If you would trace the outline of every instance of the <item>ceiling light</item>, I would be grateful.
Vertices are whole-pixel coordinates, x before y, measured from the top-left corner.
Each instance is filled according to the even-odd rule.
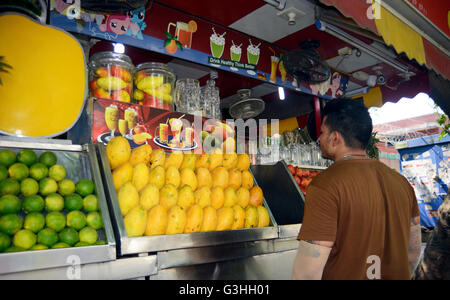
[[[348,91],[345,93],[345,97],[349,97],[350,98],[358,95],[367,94],[369,92],[370,88],[369,86],[365,86],[365,87],[358,88]]]
[[[280,101],[281,100],[285,100],[285,92],[283,87],[278,87],[278,92]]]
[[[125,51],[125,46],[121,43],[115,43],[114,46],[114,51],[115,53],[119,53],[123,54]]]

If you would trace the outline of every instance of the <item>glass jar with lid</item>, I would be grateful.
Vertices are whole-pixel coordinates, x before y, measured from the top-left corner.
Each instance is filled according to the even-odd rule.
[[[154,62],[147,62],[138,65],[135,71],[134,78],[135,88],[133,93],[133,97],[136,102],[143,105],[169,110],[174,110],[173,99],[173,91],[176,77],[172,69],[167,66],[166,64]]]
[[[132,75],[134,71],[134,66],[130,57],[124,54],[112,52],[99,52],[90,57],[89,68],[89,79],[90,93],[92,97],[115,100],[130,103],[132,98],[133,82]]]

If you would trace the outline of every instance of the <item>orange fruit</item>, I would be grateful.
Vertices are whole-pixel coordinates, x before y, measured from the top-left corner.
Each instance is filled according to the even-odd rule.
[[[263,193],[262,189],[258,186],[255,186],[250,189],[250,195],[249,204],[255,206],[255,207],[261,205],[263,202]]]

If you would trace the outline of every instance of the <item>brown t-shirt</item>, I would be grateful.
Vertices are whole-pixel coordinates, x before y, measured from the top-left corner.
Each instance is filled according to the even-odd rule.
[[[303,223],[298,236],[298,240],[335,241],[334,245],[324,269],[323,279],[370,279],[367,274],[372,274],[375,261],[368,257],[379,256],[381,279],[409,279],[408,247],[410,234],[411,218],[419,215],[417,202],[413,188],[403,176],[378,161],[370,159],[340,160],[314,178],[307,190]]]

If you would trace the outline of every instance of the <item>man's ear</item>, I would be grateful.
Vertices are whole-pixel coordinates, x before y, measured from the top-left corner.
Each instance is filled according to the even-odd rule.
[[[343,137],[341,133],[337,131],[333,131],[331,134],[331,140],[334,146],[340,145],[341,144],[345,144],[344,141]]]

